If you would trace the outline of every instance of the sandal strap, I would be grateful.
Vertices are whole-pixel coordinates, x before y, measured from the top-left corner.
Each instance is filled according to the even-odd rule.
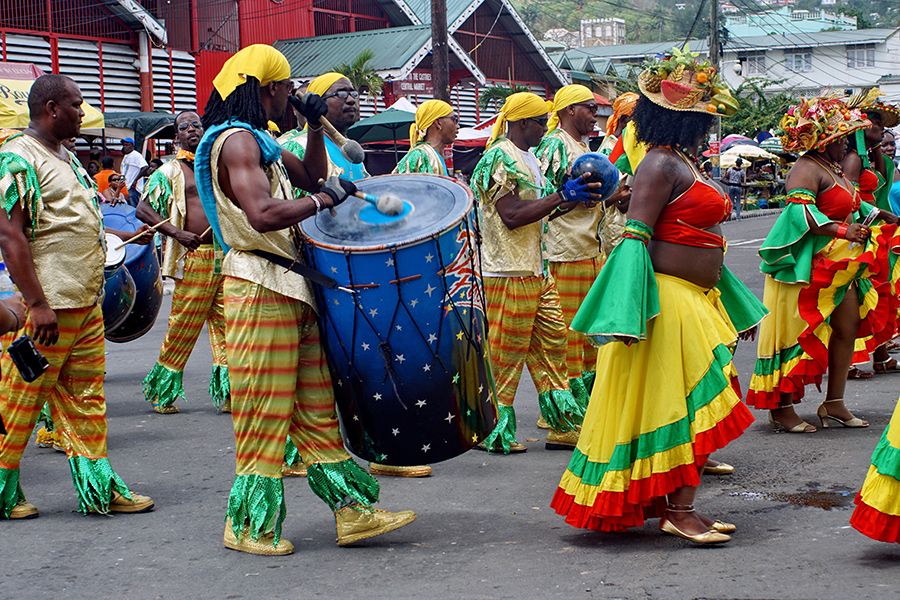
[[[671,512],[680,513],[691,513],[695,511],[693,504],[689,505],[667,504],[667,511]]]

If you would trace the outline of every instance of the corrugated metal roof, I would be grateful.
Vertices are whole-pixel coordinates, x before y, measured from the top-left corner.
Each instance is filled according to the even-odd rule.
[[[882,42],[897,33],[900,29],[881,28],[860,30],[805,33],[798,35],[772,35],[730,39],[725,47],[725,51],[746,50],[758,50]],[[641,58],[669,51],[675,46],[681,46],[683,40],[665,42],[579,48],[568,50],[565,54],[569,61],[578,61],[581,57],[619,59]],[[708,53],[708,40],[690,40],[688,44],[692,52],[698,52],[704,55]]]
[[[431,0],[395,0],[398,2],[404,2],[419,18],[423,24],[431,23]],[[447,19],[448,25],[454,23],[470,5],[474,4],[473,0],[447,0]]]
[[[369,65],[377,71],[387,71],[401,69],[421,50],[430,39],[431,34],[430,25],[398,27],[347,34],[341,34],[276,41],[274,46],[286,56],[291,66],[291,78],[302,78],[313,77],[332,70],[338,63],[351,61],[363,51],[369,49],[375,54]]]

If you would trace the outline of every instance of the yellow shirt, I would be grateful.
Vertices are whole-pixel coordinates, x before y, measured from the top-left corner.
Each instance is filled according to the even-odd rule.
[[[484,155],[473,173],[473,190],[479,202],[482,243],[482,270],[486,276],[518,276],[539,275],[543,273],[541,242],[543,219],[511,230],[503,222],[496,208],[496,200],[511,193],[518,194],[519,201],[526,202],[543,196],[539,174],[535,174],[525,160],[522,151],[506,138],[499,138]]]
[[[294,228],[290,228],[263,233],[257,231],[250,225],[245,212],[230,200],[220,188],[218,180],[218,162],[224,142],[231,135],[244,129],[233,128],[223,131],[213,144],[210,161],[213,187],[220,227],[224,242],[230,247],[230,251],[226,254],[222,266],[222,274],[250,281],[281,294],[304,302],[314,309],[316,305],[311,289],[305,278],[252,253],[251,250],[261,250],[294,260],[299,250],[294,241],[295,235]],[[272,198],[282,199],[287,202],[295,201],[292,196],[292,187],[282,162],[279,160],[266,168],[266,174],[270,184],[270,194]]]
[[[547,259],[551,262],[569,262],[597,258],[600,254],[600,247],[598,239],[598,226],[603,213],[603,204],[598,204],[592,207],[579,206],[567,213],[549,221],[546,241]],[[557,145],[555,151],[539,153],[542,172],[546,175],[568,170],[574,161],[589,150],[588,145],[575,138],[561,128],[556,128],[546,137],[554,137],[562,142],[562,149]],[[553,182],[557,185],[561,182]]]
[[[106,253],[101,212],[96,200],[96,192],[90,177],[74,156],[68,161],[62,160],[29,135],[21,135],[5,143],[1,151],[17,154],[30,164],[36,173],[41,196],[36,216],[30,213],[30,208],[25,206],[26,216],[25,235],[29,241],[35,270],[51,309],[73,309],[94,305],[102,297],[104,285],[104,268]]]

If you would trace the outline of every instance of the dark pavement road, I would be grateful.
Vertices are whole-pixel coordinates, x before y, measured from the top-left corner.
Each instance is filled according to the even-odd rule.
[[[169,299],[153,332],[127,345],[109,344],[107,390],[112,464],[135,490],[154,496],[158,508],[150,514],[82,517],[78,512],[64,455],[29,446],[22,464],[22,484],[29,499],[41,509],[40,519],[0,523],[0,595],[4,598],[428,598],[521,599],[576,598],[673,599],[702,598],[733,599],[900,598],[900,548],[871,541],[848,527],[852,497],[864,479],[871,453],[895,406],[900,375],[848,383],[848,405],[873,423],[868,430],[823,430],[811,435],[775,434],[765,425],[765,413],[757,413],[757,425],[716,456],[738,467],[733,477],[706,478],[697,502],[704,512],[736,523],[740,527],[731,544],[718,548],[697,548],[657,532],[655,522],[622,534],[603,534],[572,529],[547,507],[569,454],[543,450],[543,435],[534,425],[538,414],[533,384],[524,379],[517,400],[520,437],[530,448],[526,454],[506,457],[473,452],[436,466],[433,478],[416,480],[382,478],[382,507],[415,509],[420,517],[412,525],[354,548],[337,548],[332,515],[302,479],[286,479],[287,518],[283,534],[298,546],[295,555],[276,558],[255,557],[226,550],[222,547],[223,515],[234,466],[234,446],[229,416],[216,414],[206,394],[210,360],[205,334],[185,373],[188,402],[181,402],[181,415],[153,415],[141,396],[140,382],[155,359],[164,331]],[[762,283],[756,250],[775,217],[762,217],[725,225],[730,242],[727,264],[761,296]],[[745,389],[754,364],[755,345],[747,342],[737,350],[737,363]],[[822,395],[813,390],[799,412],[810,420]]]

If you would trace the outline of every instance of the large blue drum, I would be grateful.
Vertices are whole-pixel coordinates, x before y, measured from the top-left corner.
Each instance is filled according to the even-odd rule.
[[[134,307],[136,295],[136,290],[134,282],[124,263],[127,249],[119,247],[123,241],[115,235],[106,233],[106,260],[104,268],[104,296],[102,304],[103,317],[105,330],[113,330],[123,323]]]
[[[124,261],[124,265],[134,282],[135,292],[133,307],[125,319],[115,327],[106,329],[105,336],[109,341],[121,343],[131,341],[140,337],[149,331],[154,324],[162,304],[163,292],[159,262],[153,245],[128,244],[125,248],[126,253]],[[137,231],[143,223],[137,219],[134,208],[125,204],[119,204],[115,206],[103,205],[102,209],[105,225],[118,230],[132,232]],[[107,281],[106,292],[110,292],[109,281]]]
[[[317,288],[321,334],[331,370],[343,434],[348,448],[363,459],[399,466],[434,463],[460,455],[482,440],[494,427],[497,417],[487,356],[487,329],[471,191],[451,178],[428,175],[388,175],[358,181],[359,188],[376,196],[391,192],[413,205],[413,212],[395,223],[375,224],[366,216],[372,206],[358,198],[349,198],[331,214],[326,211],[301,223],[308,265],[336,280],[343,289]]]

